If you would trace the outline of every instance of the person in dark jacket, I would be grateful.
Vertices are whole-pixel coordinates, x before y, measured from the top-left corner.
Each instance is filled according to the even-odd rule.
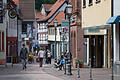
[[[20,57],[22,61],[23,70],[27,68],[26,65],[27,64],[28,52],[27,48],[25,47],[25,43],[24,45],[23,43],[22,48],[20,52]]]
[[[48,64],[48,49],[45,53],[45,59],[46,59],[45,63]]]

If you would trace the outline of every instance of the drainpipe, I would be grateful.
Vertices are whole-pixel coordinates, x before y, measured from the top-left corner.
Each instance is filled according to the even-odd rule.
[[[111,30],[112,40],[112,44],[111,49],[112,47],[111,51],[112,49],[111,53],[112,51],[111,58],[111,71],[112,75],[111,76],[111,80],[114,80],[114,69],[113,71],[114,63],[114,46],[113,48],[114,44],[113,37],[114,39],[113,35],[113,31],[114,27],[112,23],[111,25]],[[113,17],[113,12],[114,2],[115,1],[111,0],[111,17]]]

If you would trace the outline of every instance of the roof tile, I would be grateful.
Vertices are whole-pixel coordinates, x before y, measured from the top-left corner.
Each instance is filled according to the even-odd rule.
[[[44,4],[43,3],[45,10],[49,10],[51,8],[53,4]]]
[[[47,20],[52,17],[52,16],[57,10],[66,0],[57,0],[55,4],[52,4],[54,5],[50,8],[51,12],[47,15],[48,16],[43,19],[40,19],[40,21],[44,21]]]
[[[49,25],[48,23],[48,26],[53,25],[55,24],[53,24],[55,20],[56,18],[58,22],[58,25],[60,25],[62,20],[65,19],[65,15],[64,11],[60,11],[57,15],[52,21]]]

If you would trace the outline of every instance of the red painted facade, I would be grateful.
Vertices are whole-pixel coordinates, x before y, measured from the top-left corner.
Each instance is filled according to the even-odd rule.
[[[0,51],[1,53],[5,52],[4,44],[5,45],[4,39],[5,35],[4,34],[5,32],[4,31],[0,31]],[[5,64],[6,63],[6,59],[1,59],[0,60],[0,64]],[[3,58],[5,56],[1,57]]]
[[[76,59],[83,60],[84,62],[83,58],[84,60],[84,56],[83,49],[84,51],[83,46],[83,38],[84,40],[83,34],[83,30],[81,28],[82,25],[81,24],[82,20],[81,22],[81,0],[70,0],[70,1],[73,6],[73,15],[72,15],[74,18],[74,22],[71,22],[71,48],[72,58],[73,62],[72,60],[73,64],[73,67],[75,67],[76,61]]]
[[[14,62],[16,61],[14,60],[18,58],[18,56],[17,43],[17,37],[7,37],[7,41],[6,45],[7,43],[6,52],[8,58],[8,56],[12,57]]]

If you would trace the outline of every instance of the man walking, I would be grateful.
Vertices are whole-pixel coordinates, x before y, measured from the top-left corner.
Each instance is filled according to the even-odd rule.
[[[22,61],[23,70],[27,68],[26,66],[27,62],[28,52],[27,48],[25,47],[25,43],[24,45],[23,43],[22,48],[20,52],[20,56]]]
[[[45,52],[41,49],[40,50],[38,54],[39,60],[39,67],[42,67],[44,55]]]

